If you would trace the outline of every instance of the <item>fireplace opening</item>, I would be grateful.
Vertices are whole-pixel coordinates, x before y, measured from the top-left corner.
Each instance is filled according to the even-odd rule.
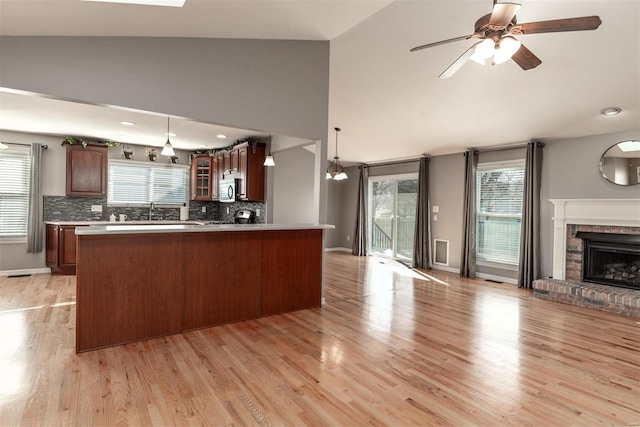
[[[640,289],[640,235],[582,232],[577,232],[576,237],[583,239],[583,281],[634,289]]]

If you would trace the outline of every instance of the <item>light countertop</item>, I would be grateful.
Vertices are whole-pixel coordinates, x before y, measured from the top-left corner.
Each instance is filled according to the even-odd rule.
[[[242,231],[294,230],[325,229],[334,229],[335,225],[321,224],[208,224],[208,225],[188,223],[187,224],[175,223],[169,224],[158,221],[151,223],[142,224],[131,221],[127,223],[106,223],[106,225],[93,225],[86,227],[78,227],[75,231],[76,235],[104,235],[127,234],[164,233],[199,232]]]
[[[66,225],[87,226],[110,225],[144,225],[148,224],[159,225],[171,225],[175,224],[190,225],[204,225],[211,221],[208,220],[198,221],[160,220],[130,220],[123,222],[97,221],[45,221],[44,224],[55,225]]]

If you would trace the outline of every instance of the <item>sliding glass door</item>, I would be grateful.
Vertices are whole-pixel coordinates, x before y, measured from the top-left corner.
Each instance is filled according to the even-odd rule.
[[[382,256],[404,260],[411,260],[413,255],[413,248],[418,182],[417,174],[369,177],[369,225],[368,229],[369,255]]]

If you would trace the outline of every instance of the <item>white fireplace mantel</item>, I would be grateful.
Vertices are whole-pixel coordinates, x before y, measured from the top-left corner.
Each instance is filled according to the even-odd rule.
[[[618,226],[627,226],[640,227],[640,199],[549,199],[554,206],[553,273],[553,279],[565,280],[566,262],[567,224]]]

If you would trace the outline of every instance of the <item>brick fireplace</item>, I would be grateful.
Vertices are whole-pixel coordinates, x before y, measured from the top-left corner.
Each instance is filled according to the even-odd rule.
[[[583,256],[585,240],[577,236],[587,233],[596,233],[601,236],[606,234],[628,236],[640,236],[640,199],[553,199],[554,213],[553,279],[536,280],[533,285],[534,297],[573,304],[608,311],[640,318],[640,289],[612,286],[616,281],[607,284],[587,283],[583,281]],[[634,263],[637,258],[633,254],[630,261]],[[637,243],[632,243],[633,248],[637,247]],[[622,264],[610,264],[615,267]]]

